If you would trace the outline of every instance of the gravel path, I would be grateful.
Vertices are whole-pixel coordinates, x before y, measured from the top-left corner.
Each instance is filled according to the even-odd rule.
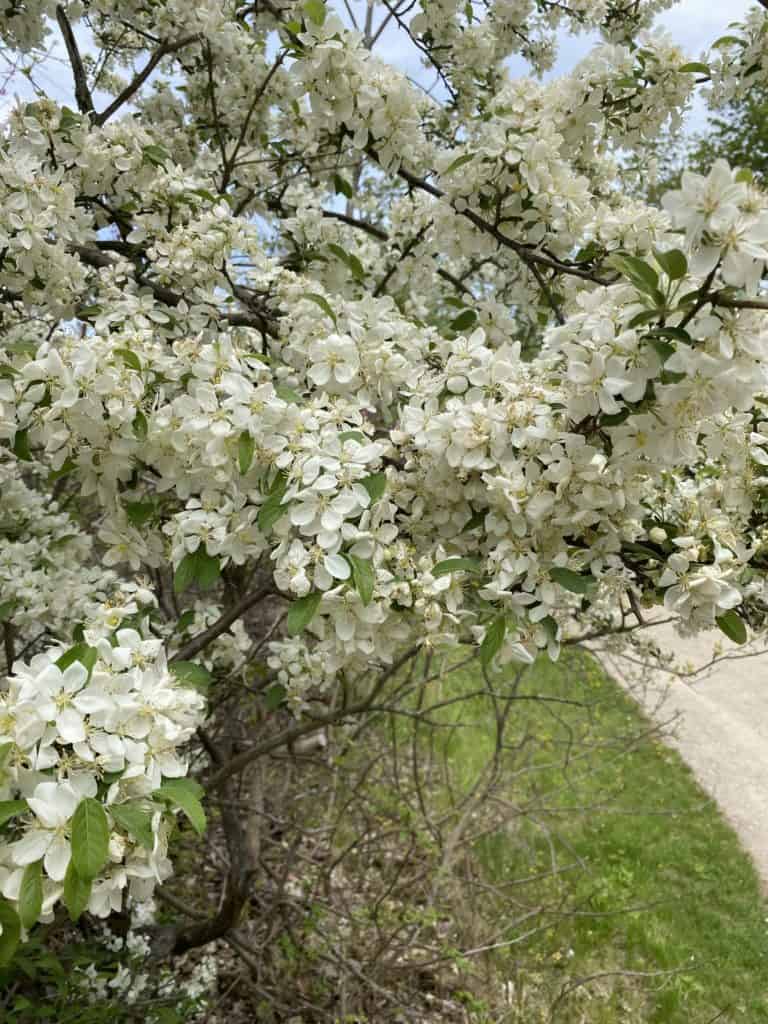
[[[642,683],[636,665],[626,657],[595,649],[606,669],[636,694],[654,720],[666,723],[674,719],[669,741],[677,748],[705,790],[716,800],[756,865],[764,890],[768,894],[768,648],[737,648],[718,631],[691,638],[680,638],[670,625],[661,624],[647,631],[665,653],[673,655],[677,668],[686,671],[707,666],[716,653],[726,656],[701,672],[684,678],[663,670],[645,671]]]

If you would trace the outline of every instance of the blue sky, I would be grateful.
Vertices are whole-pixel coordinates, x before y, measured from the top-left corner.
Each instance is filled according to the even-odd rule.
[[[657,19],[657,24],[665,28],[693,59],[698,58],[710,43],[725,33],[730,22],[740,19],[753,4],[755,0],[683,0]],[[74,106],[71,79],[68,68],[62,59],[64,55],[55,27],[51,39],[56,41],[53,57],[58,58],[36,72],[39,84],[57,101]],[[418,56],[410,45],[404,44],[403,37],[395,28],[386,30],[375,50],[382,58],[398,66],[423,82],[429,82],[429,75],[421,68]],[[553,74],[561,74],[568,71],[590,48],[596,40],[591,36],[574,37],[565,35],[561,39],[559,57]],[[32,95],[29,83],[18,74],[8,85],[4,96],[0,94],[0,120],[3,110],[12,104],[16,95],[23,99]],[[699,128],[703,126],[706,116],[702,103],[696,103],[689,118],[689,128]],[[353,0],[353,9],[360,12],[365,8],[361,0]],[[342,10],[342,1],[338,0],[337,9]],[[3,69],[0,64],[0,82]],[[328,6],[332,7],[332,0],[328,0]]]

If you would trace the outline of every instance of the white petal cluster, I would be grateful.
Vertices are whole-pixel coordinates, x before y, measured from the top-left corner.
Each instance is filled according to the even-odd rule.
[[[424,91],[320,0],[283,7],[175,0],[126,1],[89,0],[87,30],[108,47],[99,81],[118,106],[91,113],[80,89],[78,112],[43,97],[14,109],[0,139],[0,619],[9,680],[0,697],[4,800],[17,801],[0,855],[2,893],[15,901],[28,865],[42,864],[45,917],[61,897],[71,857],[73,817],[84,800],[97,801],[110,821],[109,861],[94,883],[88,906],[101,915],[165,877],[170,813],[155,791],[186,773],[183,746],[201,715],[201,697],[177,684],[163,654],[210,628],[257,582],[275,605],[268,638],[247,615],[199,656],[209,670],[244,674],[257,653],[297,714],[341,685],[353,690],[412,648],[478,647],[485,663],[557,654],[563,633],[590,616],[606,622],[621,604],[665,605],[688,630],[765,624],[768,556],[768,332],[762,288],[768,256],[768,196],[720,160],[706,176],[688,173],[659,206],[626,195],[626,166],[643,173],[647,140],[680,121],[703,71],[650,22],[670,1],[500,0],[483,5],[423,0],[397,28],[428,63],[435,89]],[[714,100],[733,96],[767,65],[763,14],[753,14],[709,57]],[[569,75],[542,82],[562,28],[599,33],[599,41]],[[37,47],[53,5],[28,2],[0,25],[5,46]],[[164,40],[149,83],[130,79],[127,68],[150,40]],[[528,61],[533,78],[512,78],[509,54]],[[80,33],[81,4],[61,8]],[[74,655],[60,640],[79,636]]]
[[[144,899],[172,871],[166,847],[173,817],[162,800],[153,797],[166,778],[179,779],[187,773],[187,763],[181,750],[200,720],[204,701],[197,692],[179,685],[166,663],[162,640],[144,637],[136,628],[110,628],[126,614],[141,608],[131,600],[104,608],[103,616],[86,627],[84,643],[74,648],[52,647],[27,662],[16,662],[0,696],[0,754],[2,758],[1,796],[13,812],[0,844],[0,890],[6,899],[17,901],[26,867],[42,861],[43,900],[40,919],[48,920],[61,899],[72,856],[73,817],[84,798],[95,800],[104,808],[109,826],[108,859],[91,886],[87,906],[90,912],[101,917],[121,908],[125,897]],[[138,815],[144,828],[126,827]],[[126,808],[133,818],[121,814]]]

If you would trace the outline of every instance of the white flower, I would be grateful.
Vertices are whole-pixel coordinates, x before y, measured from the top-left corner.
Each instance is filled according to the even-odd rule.
[[[86,796],[94,796],[96,792],[96,780],[88,776],[82,776],[70,783],[44,782],[39,784],[27,801],[38,822],[23,837],[11,845],[10,852],[14,863],[20,866],[28,865],[42,859],[44,868],[48,876],[55,881],[63,881],[70,860],[71,850],[67,827],[80,801]]]
[[[310,366],[307,372],[310,379],[319,387],[347,387],[355,378],[359,369],[359,358],[356,343],[349,337],[331,334],[327,338],[310,343],[308,352]]]

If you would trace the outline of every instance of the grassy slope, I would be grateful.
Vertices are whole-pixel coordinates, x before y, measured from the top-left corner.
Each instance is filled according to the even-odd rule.
[[[510,833],[508,827],[480,841],[476,848],[488,878],[500,882],[532,874],[532,858],[543,871],[551,862],[553,845],[561,862],[581,861],[575,869],[525,889],[528,904],[566,899],[580,916],[557,916],[513,958],[500,959],[499,969],[516,982],[519,1018],[510,1010],[509,1020],[538,1019],[533,1000],[527,1013],[526,990],[547,990],[549,1003],[570,980],[601,971],[676,972],[651,978],[607,976],[580,987],[557,1005],[554,1021],[697,1024],[768,1021],[768,917],[754,870],[735,836],[675,752],[653,739],[631,740],[649,727],[639,710],[588,656],[570,651],[557,666],[541,659],[524,677],[519,693],[585,701],[587,708],[525,701],[515,704],[512,734],[535,736],[528,772],[515,776],[510,761],[508,792],[518,804],[536,790],[535,803],[543,802],[548,809]],[[441,734],[461,784],[469,786],[491,749],[491,709],[488,701],[480,699],[440,710],[443,722],[472,720],[474,727]],[[465,670],[445,678],[442,695],[479,688],[477,672]],[[577,754],[581,740],[598,746],[572,760],[566,771],[556,766],[567,747]],[[618,914],[617,909],[642,906],[648,909]],[[504,689],[504,675],[494,685]]]

